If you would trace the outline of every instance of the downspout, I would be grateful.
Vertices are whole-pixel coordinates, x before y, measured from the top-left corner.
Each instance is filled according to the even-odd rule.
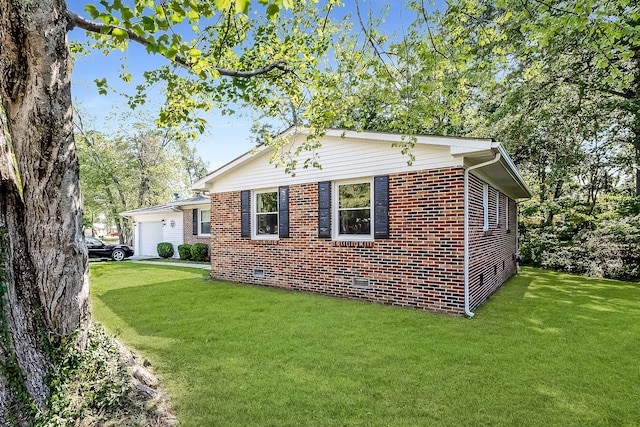
[[[470,311],[469,302],[470,297],[469,294],[469,199],[469,171],[490,165],[500,160],[501,156],[500,152],[497,152],[494,159],[486,162],[471,166],[465,169],[464,176],[464,308],[465,314],[469,317],[473,317],[474,313]]]

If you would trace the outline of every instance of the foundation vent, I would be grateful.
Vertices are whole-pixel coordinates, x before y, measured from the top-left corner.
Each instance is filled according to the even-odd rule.
[[[370,280],[366,278],[354,278],[352,283],[353,287],[361,289],[366,289],[370,288]]]
[[[256,279],[264,279],[265,275],[265,273],[263,269],[254,269],[253,272],[253,278]]]

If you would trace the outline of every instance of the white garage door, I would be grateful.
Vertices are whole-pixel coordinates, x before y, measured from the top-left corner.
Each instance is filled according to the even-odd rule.
[[[163,237],[163,227],[161,223],[151,222],[147,223],[141,222],[138,223],[139,231],[139,237],[140,241],[139,243],[140,253],[135,255],[154,257],[158,257],[157,248],[157,244],[161,242]]]

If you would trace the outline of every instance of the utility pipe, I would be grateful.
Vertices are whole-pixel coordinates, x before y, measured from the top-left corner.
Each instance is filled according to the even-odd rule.
[[[465,169],[464,176],[464,306],[465,314],[469,317],[473,317],[474,313],[470,311],[469,302],[470,297],[469,294],[469,199],[469,171],[490,165],[500,160],[501,156],[500,152],[496,152],[495,158],[486,162],[471,166]]]

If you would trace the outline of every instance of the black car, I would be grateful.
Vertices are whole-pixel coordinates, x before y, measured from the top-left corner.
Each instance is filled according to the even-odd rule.
[[[88,250],[89,258],[109,258],[115,261],[120,261],[134,255],[134,250],[130,246],[118,244],[106,244],[100,240],[93,237],[85,236],[85,244]]]

